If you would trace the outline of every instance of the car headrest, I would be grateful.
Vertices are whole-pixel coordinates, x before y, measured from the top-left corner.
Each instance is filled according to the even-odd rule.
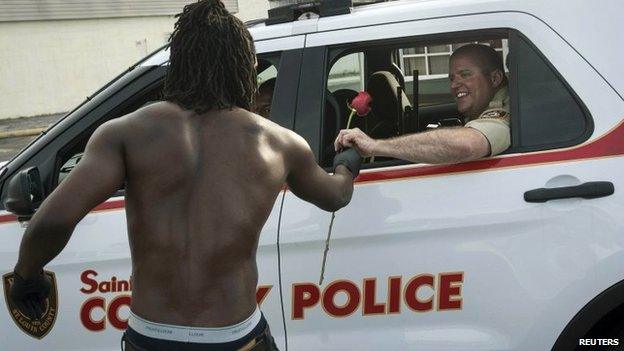
[[[377,71],[371,75],[368,81],[367,91],[374,98],[371,106],[373,110],[384,111],[385,118],[391,119],[395,119],[397,115],[398,102],[401,101],[401,105],[403,109],[407,106],[411,106],[409,100],[404,92],[402,92],[400,98],[397,94],[397,89],[400,85],[394,75],[387,71]]]
[[[373,115],[371,119],[375,119],[375,124],[384,123],[385,127],[375,127],[381,129],[378,136],[390,136],[398,133],[398,123],[397,118],[400,106],[404,112],[406,106],[412,106],[403,90],[400,97],[397,91],[400,85],[394,75],[387,71],[377,71],[370,76],[368,80],[367,89],[372,98],[371,106]]]

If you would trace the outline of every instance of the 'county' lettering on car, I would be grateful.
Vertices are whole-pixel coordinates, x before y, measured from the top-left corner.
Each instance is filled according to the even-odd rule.
[[[305,318],[304,311],[320,304],[325,314],[334,317],[347,317],[361,307],[363,316],[383,314],[401,314],[401,305],[405,304],[411,311],[420,312],[435,311],[461,310],[462,306],[461,288],[464,281],[464,272],[445,272],[437,275],[429,274],[421,274],[406,279],[401,276],[392,276],[387,278],[387,300],[377,302],[376,297],[379,290],[377,278],[363,278],[362,287],[350,280],[335,280],[328,283],[323,289],[314,283],[296,283],[292,285],[292,320],[301,320]],[[119,310],[123,307],[129,307],[131,302],[131,279],[121,280],[114,276],[107,280],[95,280],[98,275],[97,271],[90,269],[82,272],[80,278],[84,286],[79,290],[86,295],[126,292],[108,299],[104,296],[94,296],[84,301],[80,309],[80,318],[83,326],[89,331],[100,331],[105,329],[107,322],[116,329],[123,330],[127,329],[127,319],[119,318]],[[256,300],[260,306],[272,289],[272,285],[259,285],[256,294]],[[104,316],[96,320],[91,316],[96,309],[104,312]],[[335,301],[342,295],[348,300],[345,304],[339,304]],[[419,297],[419,292],[427,296],[427,289],[431,294],[426,297]]]

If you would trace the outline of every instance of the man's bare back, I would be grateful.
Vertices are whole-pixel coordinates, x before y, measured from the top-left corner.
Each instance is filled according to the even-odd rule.
[[[82,161],[45,201],[32,219],[24,238],[16,271],[25,278],[31,278],[65,246],[76,224],[93,208],[110,197],[125,184],[127,221],[133,265],[133,297],[131,309],[138,316],[154,322],[195,327],[216,327],[234,324],[250,315],[256,307],[255,296],[257,273],[255,258],[259,235],[278,194],[286,182],[294,194],[326,210],[336,210],[349,203],[353,189],[351,172],[343,165],[338,165],[332,177],[317,165],[313,154],[306,142],[300,136],[259,116],[239,108],[216,110],[200,115],[169,102],[159,102],[104,124],[95,131],[88,143]],[[47,235],[47,241],[37,239],[44,231]]]
[[[171,324],[193,326],[226,326],[242,320],[253,312],[256,306],[254,298],[257,283],[256,250],[260,232],[286,179],[287,174],[286,153],[293,138],[290,132],[261,117],[242,109],[215,111],[200,115],[181,109],[172,103],[162,102],[150,106],[120,120],[120,129],[127,129],[131,138],[125,139],[127,190],[126,208],[133,265],[133,312],[149,320]]]

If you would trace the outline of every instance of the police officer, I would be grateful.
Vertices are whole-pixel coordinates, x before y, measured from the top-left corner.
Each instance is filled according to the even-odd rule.
[[[352,146],[363,156],[381,156],[398,158],[418,163],[459,163],[496,155],[506,150],[510,145],[510,127],[509,98],[502,60],[496,52],[488,46],[477,44],[470,44],[461,47],[454,52],[450,59],[449,77],[451,93],[457,104],[458,111],[462,114],[466,123],[463,127],[447,128],[439,128],[425,132],[406,135],[388,139],[373,139],[357,128],[341,130],[334,143],[336,150]]]

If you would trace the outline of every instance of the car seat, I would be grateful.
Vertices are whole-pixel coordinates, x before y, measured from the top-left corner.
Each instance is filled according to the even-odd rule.
[[[403,118],[405,118],[405,107],[411,107],[411,103],[402,89],[399,96],[398,88],[401,87],[394,75],[387,71],[377,71],[370,76],[368,80],[367,89],[372,98],[371,108],[372,110],[367,119],[367,134],[374,138],[386,138],[398,135],[402,132],[402,126],[405,125]]]

